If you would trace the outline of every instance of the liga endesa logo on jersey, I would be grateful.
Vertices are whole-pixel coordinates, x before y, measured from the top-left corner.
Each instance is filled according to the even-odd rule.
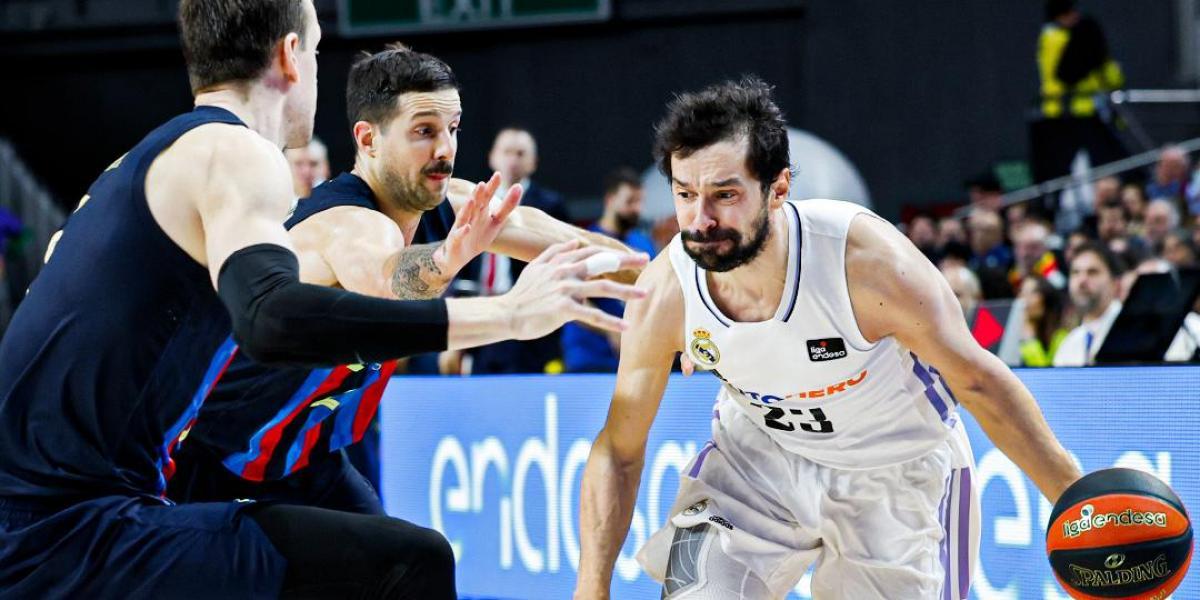
[[[1074,538],[1094,529],[1101,529],[1110,525],[1122,527],[1135,526],[1149,526],[1163,528],[1167,528],[1167,514],[1163,512],[1145,512],[1128,509],[1120,512],[1102,513],[1096,513],[1094,508],[1090,503],[1082,507],[1080,511],[1080,518],[1063,522],[1063,535],[1067,538]]]
[[[844,340],[840,338],[828,338],[824,339],[807,340],[807,344],[810,360],[816,362],[840,359],[847,356],[847,352]]]

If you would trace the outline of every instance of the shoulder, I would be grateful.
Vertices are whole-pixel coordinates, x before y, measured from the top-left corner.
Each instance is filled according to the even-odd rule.
[[[668,253],[664,251],[651,261],[638,278],[636,285],[648,291],[647,297],[641,300],[629,303],[626,308],[626,316],[631,322],[635,330],[655,340],[669,340],[676,351],[682,348],[682,332],[684,320],[684,300],[681,286],[670,263]]]
[[[386,243],[390,238],[398,236],[403,242],[403,235],[398,225],[385,215],[375,210],[362,207],[345,205],[347,206],[334,206],[313,214],[296,224],[292,229],[295,237],[303,237],[320,232],[330,245],[345,245],[354,244],[364,241]]]
[[[204,124],[181,136],[164,155],[169,153],[174,163],[182,162],[199,180],[203,189],[208,189],[216,199],[233,189],[250,193],[261,192],[272,198],[293,198],[289,167],[282,151],[260,135],[242,126],[219,123]]]

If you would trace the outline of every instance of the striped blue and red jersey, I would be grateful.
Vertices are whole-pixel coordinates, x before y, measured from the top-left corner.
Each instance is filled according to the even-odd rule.
[[[184,443],[205,445],[232,473],[251,481],[277,480],[290,475],[325,456],[360,440],[375,414],[396,363],[351,365],[322,369],[263,366],[236,352],[205,399],[198,418],[182,435]],[[286,225],[289,229],[315,214],[338,206],[355,206],[378,211],[377,202],[367,183],[349,172],[316,187],[311,197],[300,201]],[[454,211],[447,200],[436,209],[425,214],[412,243],[425,243],[445,239],[454,220]],[[210,362],[210,370],[227,359],[219,352]]]

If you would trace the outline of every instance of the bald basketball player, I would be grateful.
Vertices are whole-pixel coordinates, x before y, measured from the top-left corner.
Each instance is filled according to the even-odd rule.
[[[0,598],[230,598],[267,597],[454,598],[453,555],[441,535],[398,520],[297,506],[208,503],[175,506],[163,498],[171,451],[237,348],[260,361],[323,364],[381,361],[409,354],[541,335],[578,317],[604,328],[622,329],[622,322],[582,304],[587,296],[637,298],[636,289],[607,281],[582,281],[599,250],[557,245],[538,257],[506,298],[396,302],[302,283],[292,243],[282,223],[293,204],[291,178],[281,148],[306,144],[311,134],[316,96],[316,48],[321,35],[311,0],[184,0],[180,5],[180,30],[196,107],[152,131],[97,179],[48,252],[48,260],[0,343]],[[516,204],[512,197],[488,216],[502,222]],[[623,254],[606,266],[636,266],[642,258]],[[483,211],[490,200],[479,195],[470,210]]]
[[[285,224],[299,256],[301,280],[386,298],[416,299],[440,296],[459,269],[485,249],[528,261],[553,243],[574,240],[622,251],[628,250],[616,240],[562,223],[534,207],[518,206],[504,222],[490,220],[485,206],[472,199],[490,200],[501,181],[498,175],[478,186],[451,179],[463,115],[456,77],[448,65],[434,56],[396,46],[362,58],[351,68],[346,95],[349,118],[357,147],[354,169],[316,188],[311,198],[303,199]],[[368,481],[351,466],[344,448],[363,439],[395,366],[395,361],[321,369],[268,367],[238,355],[210,393],[195,424],[175,453],[176,470],[169,483],[168,496],[178,502],[253,499],[292,503],[371,514],[384,514],[380,499]],[[437,398],[405,397],[404,402],[442,402]],[[509,191],[510,201],[522,191],[518,184]]]
[[[671,183],[681,232],[638,279],[652,296],[626,310],[632,328],[623,335],[619,371],[607,422],[592,447],[582,483],[578,598],[608,598],[612,569],[630,525],[649,431],[677,352],[724,382],[713,411],[712,439],[682,474],[679,492],[666,527],[652,536],[638,557],[648,572],[663,583],[662,597],[717,600],[783,598],[815,562],[814,598],[966,599],[977,548],[979,516],[971,450],[956,411],[960,403],[970,410],[993,441],[1054,501],[1081,474],[1043,419],[1035,401],[1017,378],[972,339],[952,292],[933,265],[894,227],[858,205],[828,200],[787,201],[791,176],[785,123],[764,82],[750,78],[679,96],[657,128],[656,152]]]

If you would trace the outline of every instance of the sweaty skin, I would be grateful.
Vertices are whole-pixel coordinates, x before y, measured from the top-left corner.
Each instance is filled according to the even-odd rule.
[[[356,206],[340,206],[317,213],[292,228],[289,233],[300,259],[301,277],[304,282],[329,286],[340,286],[351,291],[386,298],[413,299],[440,296],[460,269],[473,258],[486,250],[529,262],[552,244],[577,240],[583,245],[628,252],[628,248],[617,240],[558,221],[537,208],[517,206],[502,220],[494,219],[490,204],[500,179],[495,177],[486,184],[474,185],[459,179],[450,181],[448,197],[456,212],[456,220],[447,239],[440,243],[410,245],[421,213],[391,214]],[[642,269],[635,267],[618,272],[619,281],[630,282]],[[507,207],[519,200],[520,189],[518,185],[511,189],[501,207]]]

